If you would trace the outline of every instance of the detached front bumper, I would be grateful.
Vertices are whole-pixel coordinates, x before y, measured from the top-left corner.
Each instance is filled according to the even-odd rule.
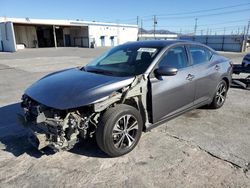
[[[36,132],[30,131],[28,136],[28,140],[32,146],[33,146],[37,149],[40,150],[48,146],[51,146],[50,142],[47,140],[49,139],[47,139],[45,134],[38,133]]]
[[[26,116],[19,115],[19,120],[24,127],[29,129],[28,135],[28,140],[32,146],[33,146],[37,149],[40,150],[48,146],[49,147],[55,150],[57,150],[59,149],[55,147],[52,141],[52,137],[56,138],[56,135],[50,135],[47,127],[46,124],[42,123],[37,123],[28,121]]]

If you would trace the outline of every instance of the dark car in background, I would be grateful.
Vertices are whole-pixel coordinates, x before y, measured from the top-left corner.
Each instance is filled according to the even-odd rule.
[[[232,65],[230,61],[205,45],[186,41],[141,41],[128,43],[115,47],[100,57],[83,67],[64,70],[50,74],[41,79],[28,88],[22,98],[22,106],[24,110],[25,121],[34,134],[29,137],[33,144],[41,148],[47,145],[55,149],[69,150],[81,140],[95,136],[99,147],[110,156],[121,156],[131,151],[137,144],[141,136],[142,131],[146,131],[160,124],[195,108],[205,106],[216,109],[223,106],[231,80]]]
[[[245,55],[242,62],[242,66],[245,67],[250,67],[250,53],[249,53]]]

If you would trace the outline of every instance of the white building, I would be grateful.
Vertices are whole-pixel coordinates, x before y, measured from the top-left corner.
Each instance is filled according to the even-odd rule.
[[[138,37],[138,25],[133,25],[110,23],[96,22],[73,20],[58,20],[40,19],[18,18],[10,18],[0,17],[0,51],[7,51],[14,52],[18,50],[18,49],[27,48],[54,47],[69,47],[73,46],[80,47],[90,47],[109,46],[113,46],[124,43],[130,41],[136,41]]]
[[[178,34],[139,34],[138,38],[140,39],[138,40],[177,40],[178,38]]]

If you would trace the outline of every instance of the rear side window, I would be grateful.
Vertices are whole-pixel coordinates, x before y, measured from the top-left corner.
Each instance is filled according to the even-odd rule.
[[[194,65],[203,63],[208,62],[211,58],[213,53],[210,50],[200,46],[190,46],[189,49],[190,53],[192,57],[192,60]]]
[[[168,51],[164,56],[162,60],[160,61],[159,66],[166,66],[175,68],[180,69],[188,66],[188,61],[186,51],[184,47],[182,46],[178,46],[180,47],[175,47],[169,50]]]

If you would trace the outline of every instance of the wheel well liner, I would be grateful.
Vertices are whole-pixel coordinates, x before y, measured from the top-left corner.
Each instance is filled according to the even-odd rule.
[[[140,97],[132,97],[127,99],[124,101],[124,105],[125,104],[129,105],[137,109],[139,112],[142,118],[143,122],[143,130],[144,132],[146,128],[145,124],[146,120],[146,114],[144,112],[143,105],[141,101]],[[139,100],[136,100],[137,99]]]
[[[223,77],[222,80],[224,80],[226,82],[228,89],[230,86],[229,79],[227,77]]]

